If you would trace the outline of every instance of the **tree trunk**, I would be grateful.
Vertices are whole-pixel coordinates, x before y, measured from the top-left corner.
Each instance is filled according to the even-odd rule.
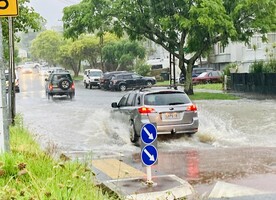
[[[186,80],[185,81],[184,87],[185,89],[184,88],[185,93],[189,95],[193,95],[194,94],[193,90],[192,79],[192,75],[193,63],[189,62],[187,66]]]

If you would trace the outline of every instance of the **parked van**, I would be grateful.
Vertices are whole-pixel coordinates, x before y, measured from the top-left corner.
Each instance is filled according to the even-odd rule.
[[[93,86],[100,88],[100,79],[103,75],[103,74],[102,70],[98,69],[86,69],[84,72],[83,81],[85,89],[86,88],[90,87],[88,88],[92,89]]]

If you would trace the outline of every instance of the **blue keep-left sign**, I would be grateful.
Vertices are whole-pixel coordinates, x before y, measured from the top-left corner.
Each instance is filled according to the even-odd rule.
[[[142,150],[141,155],[141,159],[144,165],[149,166],[150,166],[156,163],[158,157],[158,153],[156,148],[154,148],[156,147],[152,145],[149,145],[145,146]]]
[[[149,123],[146,124],[145,123],[141,129],[140,135],[141,137],[142,142],[144,142],[145,144],[149,144],[153,143],[156,140],[157,136],[157,132],[156,128],[153,124]]]

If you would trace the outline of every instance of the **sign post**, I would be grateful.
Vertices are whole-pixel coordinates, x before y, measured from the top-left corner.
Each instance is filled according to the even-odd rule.
[[[141,146],[141,158],[143,165],[147,167],[147,181],[146,183],[151,186],[152,185],[153,185],[151,170],[151,166],[157,163],[158,156],[157,145],[156,138],[157,140],[157,132],[156,128],[153,124],[149,123],[146,124],[142,126],[140,134],[142,143]]]
[[[4,71],[5,71],[4,65],[3,50],[3,42],[2,25],[1,18],[0,19],[0,81],[1,79],[0,86],[0,153],[7,152],[11,151],[10,150],[9,141],[9,126],[7,114],[7,105],[6,90],[5,75]],[[18,1],[16,0],[0,0],[0,17],[5,17],[9,17],[9,32],[10,54],[10,66],[14,65],[13,60],[13,53],[14,49],[10,47],[14,45],[13,44],[12,26],[12,21],[11,17],[14,17],[18,15]],[[12,68],[10,69],[14,70],[13,66]],[[12,73],[12,71],[9,72]]]

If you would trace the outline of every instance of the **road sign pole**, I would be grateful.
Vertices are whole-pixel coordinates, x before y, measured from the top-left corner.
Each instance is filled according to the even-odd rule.
[[[147,166],[146,168],[147,174],[147,184],[152,184],[153,183],[152,178],[152,172],[151,174],[152,170],[151,172],[151,166]]]
[[[3,43],[2,26],[1,17],[0,20],[0,154],[5,152],[9,152],[10,151],[9,140],[9,131],[7,117],[7,111],[6,84],[4,69],[3,52]]]

